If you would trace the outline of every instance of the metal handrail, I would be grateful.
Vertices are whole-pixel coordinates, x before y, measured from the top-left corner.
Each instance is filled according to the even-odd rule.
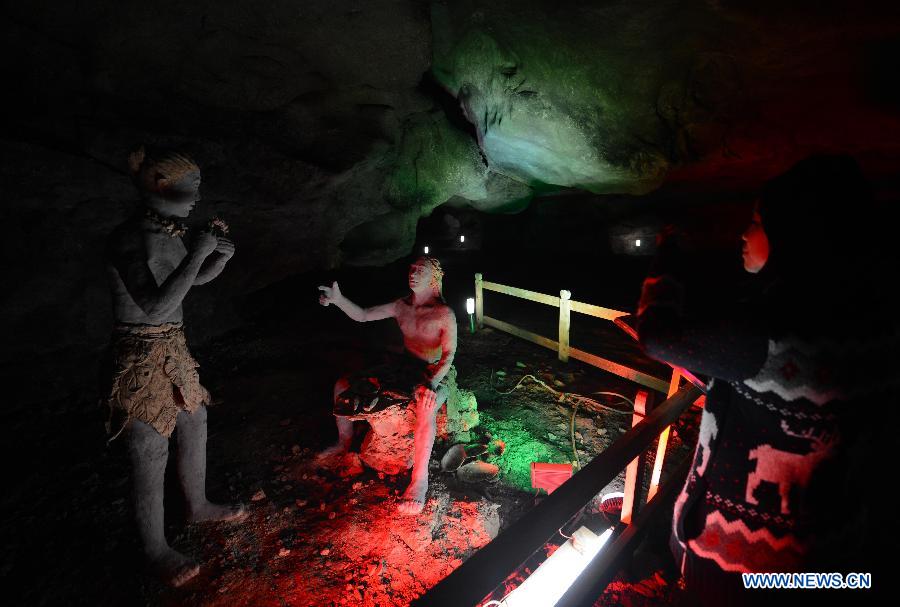
[[[628,463],[648,448],[660,433],[677,419],[701,394],[700,390],[691,384],[687,384],[659,406],[540,503],[412,604],[416,606],[457,607],[476,604],[502,582],[532,554],[543,546],[551,537],[620,473]]]
[[[661,512],[672,505],[688,474],[693,460],[689,457],[684,460],[672,474],[655,497],[646,504],[632,524],[619,523],[611,539],[600,553],[595,556],[556,604],[568,607],[592,607],[631,553],[635,544],[647,530],[648,523]]]

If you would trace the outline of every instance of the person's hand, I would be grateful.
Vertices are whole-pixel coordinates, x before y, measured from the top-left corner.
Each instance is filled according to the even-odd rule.
[[[323,286],[319,286],[318,289],[323,292],[320,294],[319,303],[324,306],[327,306],[333,303],[337,303],[342,297],[337,281],[334,281],[331,287]]]
[[[229,260],[234,255],[235,249],[234,243],[230,239],[223,237],[217,237],[217,245],[214,251]]]
[[[199,232],[194,238],[192,245],[192,254],[199,257],[204,258],[213,252],[218,247],[218,239],[211,232]]]

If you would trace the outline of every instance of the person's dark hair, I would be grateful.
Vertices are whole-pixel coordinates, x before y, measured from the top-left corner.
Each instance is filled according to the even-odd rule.
[[[766,183],[761,192],[759,210],[764,230],[769,240],[771,268],[787,278],[795,280],[824,270],[832,274],[840,268],[846,267],[858,259],[864,245],[861,227],[864,220],[870,219],[874,207],[872,192],[856,161],[850,155],[815,155],[800,161],[787,171]]]
[[[761,274],[767,279],[773,326],[778,331],[816,336],[827,330],[831,333],[852,332],[855,325],[845,321],[849,311],[870,309],[877,297],[873,284],[877,275],[882,248],[868,241],[865,225],[879,221],[880,212],[875,204],[872,191],[855,160],[848,155],[819,155],[806,158],[766,184],[761,193],[759,208],[762,225],[770,243],[770,256]]]

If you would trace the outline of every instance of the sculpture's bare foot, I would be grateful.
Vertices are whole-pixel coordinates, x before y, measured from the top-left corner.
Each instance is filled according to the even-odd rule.
[[[404,493],[398,506],[398,510],[401,514],[412,515],[418,514],[423,510],[426,500],[428,485],[427,481],[421,482],[411,483]]]
[[[349,445],[339,442],[318,453],[315,458],[315,462],[322,465],[339,460],[345,454],[349,451]]]
[[[249,515],[243,504],[227,504],[223,505],[207,502],[198,508],[192,508],[188,517],[188,522],[192,523],[213,522],[240,522],[246,519]]]
[[[168,547],[165,552],[157,556],[149,557],[151,565],[156,572],[165,582],[174,587],[179,587],[198,575],[200,568],[198,563],[192,559]]]

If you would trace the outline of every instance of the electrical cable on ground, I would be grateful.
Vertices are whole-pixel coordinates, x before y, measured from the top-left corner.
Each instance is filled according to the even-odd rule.
[[[575,401],[570,420],[570,435],[573,452],[574,460],[575,458],[576,469],[580,470],[580,461],[578,457],[576,444],[575,439],[575,423],[576,415],[579,403]]]
[[[557,396],[563,396],[565,401],[578,402],[595,411],[600,409],[615,413],[626,415],[631,415],[632,411],[624,411],[601,403],[588,397],[578,394],[559,391],[550,386],[543,381],[530,374],[523,375],[513,388],[507,391],[501,391],[494,387],[493,382],[493,377],[494,373],[491,369],[490,383],[490,387],[499,394],[504,395],[510,394],[517,389],[525,379],[530,379]],[[621,394],[613,392],[600,391],[593,394],[599,394],[616,396],[620,398],[624,401],[634,406],[633,401]]]
[[[574,460],[577,469],[580,469],[580,461],[578,457],[575,439],[575,421],[578,405],[584,404],[590,409],[594,411],[602,410],[625,415],[630,415],[632,411],[623,411],[601,403],[593,399],[577,394],[558,391],[543,381],[530,374],[523,375],[511,390],[501,391],[494,387],[493,380],[494,372],[491,368],[489,383],[492,390],[502,395],[508,395],[517,390],[525,379],[530,379],[555,395],[559,396],[558,402],[571,402],[573,409],[570,421],[570,437]],[[616,396],[634,407],[634,401],[616,392],[599,391],[592,394]]]

